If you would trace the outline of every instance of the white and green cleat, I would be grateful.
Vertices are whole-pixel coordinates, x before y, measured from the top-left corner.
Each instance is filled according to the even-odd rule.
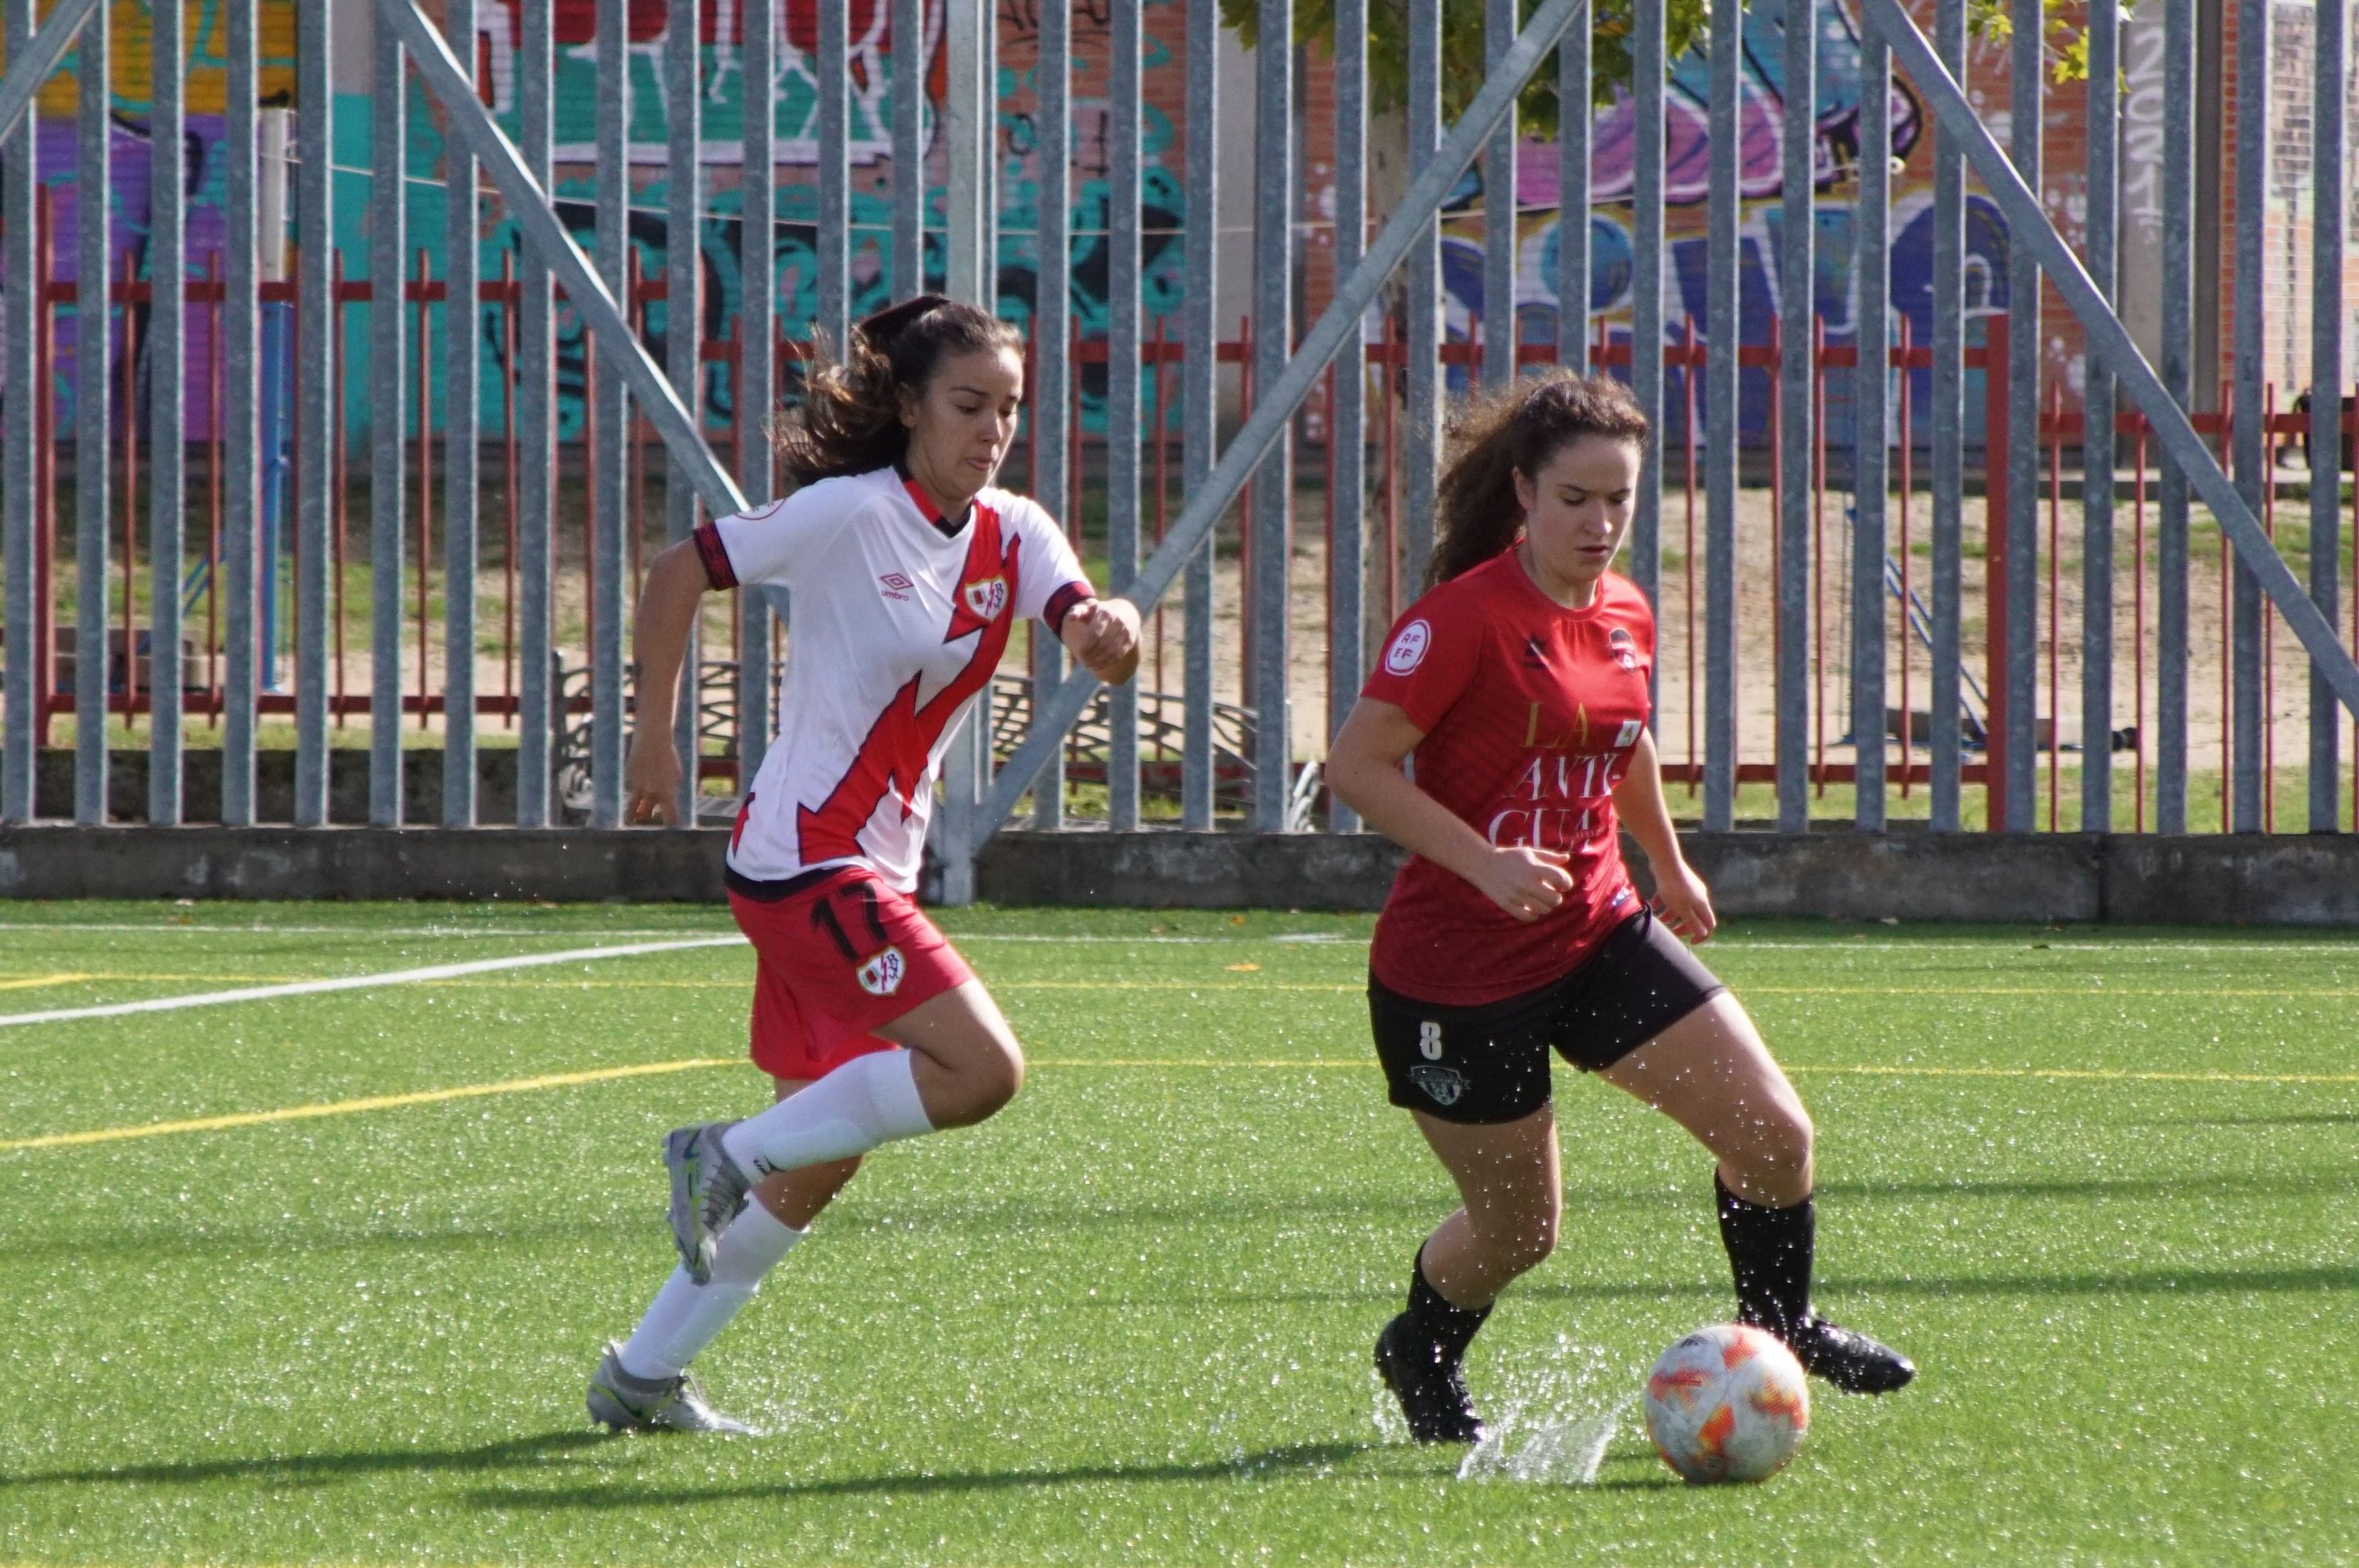
[[[721,1137],[734,1122],[718,1121],[672,1130],[664,1141],[664,1157],[670,1178],[669,1224],[683,1267],[699,1285],[708,1282],[719,1235],[745,1206],[752,1179],[724,1151]]]
[[[753,1428],[710,1407],[694,1378],[685,1373],[669,1379],[649,1379],[631,1375],[620,1363],[620,1342],[610,1342],[601,1365],[588,1385],[586,1404],[591,1420],[617,1432],[698,1432],[735,1435],[751,1434]]]

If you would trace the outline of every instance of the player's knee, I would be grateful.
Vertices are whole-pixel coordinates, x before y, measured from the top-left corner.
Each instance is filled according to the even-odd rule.
[[[1020,1046],[1011,1038],[1002,1038],[969,1054],[956,1073],[953,1101],[935,1113],[937,1128],[963,1127],[986,1119],[1007,1105],[1021,1088],[1025,1074],[1025,1063]]]
[[[1518,1275],[1538,1266],[1554,1252],[1559,1235],[1559,1213],[1554,1206],[1495,1217],[1478,1227],[1477,1233],[1493,1268],[1509,1275]]]
[[[1807,1112],[1796,1102],[1768,1107],[1751,1120],[1739,1148],[1730,1151],[1728,1162],[1745,1180],[1746,1185],[1785,1200],[1797,1201],[1810,1193],[1813,1173],[1814,1129]]]

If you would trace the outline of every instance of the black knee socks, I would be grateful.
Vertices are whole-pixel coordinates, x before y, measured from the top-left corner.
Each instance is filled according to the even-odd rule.
[[[1721,1235],[1732,1266],[1741,1321],[1784,1336],[1800,1327],[1809,1319],[1810,1286],[1814,1257],[1814,1209],[1811,1198],[1784,1209],[1755,1204],[1732,1194],[1715,1172],[1714,1183]]]
[[[1430,1283],[1423,1271],[1421,1247],[1413,1269],[1408,1301],[1407,1327],[1416,1344],[1429,1347],[1435,1366],[1456,1366],[1462,1358],[1470,1342],[1493,1310],[1487,1305],[1478,1309],[1462,1308],[1449,1302]]]

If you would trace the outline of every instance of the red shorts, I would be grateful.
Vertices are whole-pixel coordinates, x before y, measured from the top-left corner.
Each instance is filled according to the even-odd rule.
[[[730,892],[732,914],[757,953],[758,966],[751,1023],[751,1056],[756,1065],[777,1078],[814,1080],[857,1055],[892,1046],[872,1032],[973,978],[972,970],[909,897],[892,890],[866,868],[854,865],[774,903]]]

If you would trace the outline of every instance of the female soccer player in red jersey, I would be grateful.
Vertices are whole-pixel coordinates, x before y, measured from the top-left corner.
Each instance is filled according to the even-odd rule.
[[[1679,939],[1705,940],[1716,923],[1706,888],[1680,855],[1647,722],[1655,627],[1647,600],[1609,568],[1628,527],[1647,420],[1617,383],[1561,375],[1521,384],[1472,408],[1442,483],[1430,589],[1403,614],[1331,752],[1327,784],[1371,826],[1414,852],[1393,886],[1374,936],[1369,992],[1375,1043],[1395,1105],[1407,1108],[1463,1199],[1417,1254],[1408,1304],[1378,1337],[1375,1361],[1419,1441],[1473,1442],[1482,1430],[1461,1375],[1463,1353],[1504,1286],[1549,1255],[1557,1235],[1562,1186],[1550,1098],[1549,1049],[1674,1118],[1715,1156],[1719,1217],[1743,1320],[1776,1333],[1811,1372],[1852,1391],[1887,1392],[1915,1375],[1906,1357],[1812,1313],[1812,1124],[1745,1011]],[[1658,891],[1650,909],[1633,889],[1619,855],[1621,827],[1645,849]]]
[[[861,323],[846,362],[811,376],[802,403],[782,417],[778,447],[796,490],[786,501],[708,525],[656,558],[636,616],[637,726],[626,772],[632,821],[667,819],[683,778],[672,739],[675,696],[690,628],[704,591],[772,583],[792,589],[793,629],[780,700],[778,734],[745,797],[726,860],[731,910],[758,955],[750,1054],[776,1081],[777,1103],[755,1117],[677,1129],[666,1140],[674,1237],[681,1261],[628,1343],[610,1346],[587,1396],[592,1418],[613,1427],[744,1431],[707,1405],[685,1371],[878,1144],[988,1119],[1016,1093],[1024,1071],[1020,1048],[991,996],[911,899],[940,766],[950,738],[999,664],[1016,622],[1038,617],[1080,662],[1109,684],[1129,680],[1137,662],[1137,610],[1125,600],[1097,600],[1057,524],[1036,502],[991,486],[1014,436],[1022,390],[1021,341],[1012,328],[971,307],[921,295]]]

